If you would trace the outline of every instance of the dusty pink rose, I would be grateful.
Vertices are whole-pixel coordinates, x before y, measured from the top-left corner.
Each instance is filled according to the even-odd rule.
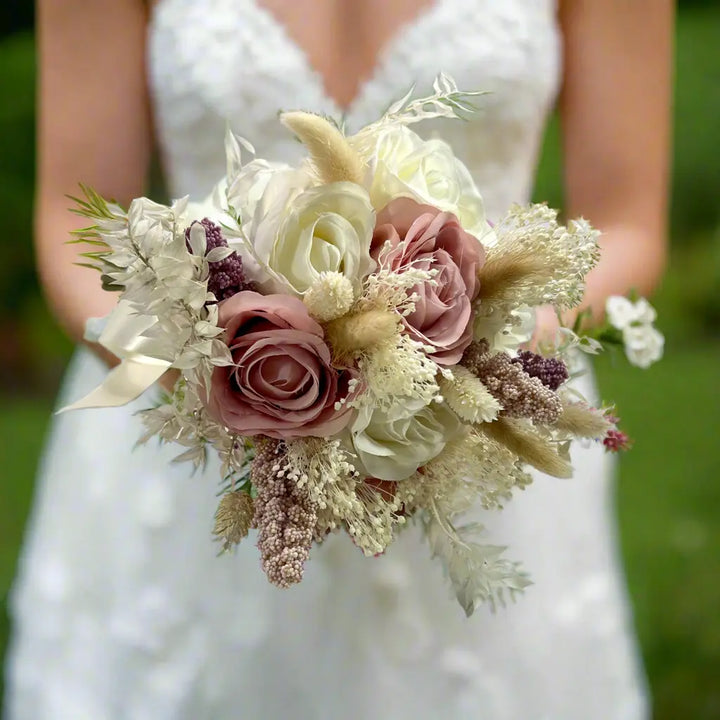
[[[456,216],[408,198],[398,198],[390,202],[378,215],[371,252],[376,261],[384,243],[389,242],[392,249],[384,261],[396,270],[411,263],[418,268],[439,270],[434,279],[437,284],[424,283],[412,289],[419,295],[415,311],[403,320],[411,337],[435,347],[430,356],[441,365],[455,365],[472,340],[472,302],[479,290],[478,271],[484,259],[484,250],[480,242],[462,228]]]
[[[208,408],[214,417],[233,431],[246,436],[263,435],[278,439],[288,439],[307,436],[331,436],[342,430],[352,420],[352,410],[345,405],[336,411],[334,403],[348,395],[348,382],[352,376],[350,371],[332,368],[330,350],[324,341],[322,327],[310,317],[303,303],[295,297],[282,295],[262,295],[244,290],[219,303],[219,324],[224,327],[235,366],[216,368],[213,373]]]

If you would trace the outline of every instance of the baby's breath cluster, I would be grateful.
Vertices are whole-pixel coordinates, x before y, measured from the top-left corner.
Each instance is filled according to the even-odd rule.
[[[468,429],[447,444],[442,452],[409,480],[398,484],[398,496],[408,508],[427,508],[434,502],[450,517],[463,512],[478,504],[487,509],[501,508],[503,503],[511,499],[513,488],[524,489],[531,481],[531,476],[523,470],[517,456],[506,447],[474,429]]]
[[[392,337],[374,348],[373,352],[362,355],[358,360],[358,365],[364,378],[367,391],[356,400],[357,404],[371,403],[378,408],[389,408],[405,399],[410,398],[421,400],[426,404],[432,401],[440,392],[437,366],[423,351],[422,344],[399,332]]]
[[[372,404],[381,408],[388,408],[399,402],[406,402],[409,397],[429,403],[440,393],[437,378],[438,367],[428,355],[429,347],[403,333],[400,323],[396,321],[391,332],[357,354],[357,364],[363,378],[366,391],[357,399],[356,404]],[[383,253],[380,253],[378,272],[368,276],[365,281],[362,294],[355,307],[356,313],[389,313],[399,318],[414,312],[416,296],[412,288],[425,282],[432,282],[436,272],[408,266],[402,273],[383,266]],[[375,327],[379,329],[380,325],[375,321]]]
[[[345,528],[359,548],[368,555],[381,554],[392,540],[394,525],[404,523],[404,518],[399,514],[400,506],[399,501],[365,483],[350,461],[350,456],[338,440],[323,440],[316,437],[289,442],[282,457],[281,469],[287,479],[293,482],[300,492],[306,493],[316,510],[315,539],[321,542],[329,532],[341,527]]]

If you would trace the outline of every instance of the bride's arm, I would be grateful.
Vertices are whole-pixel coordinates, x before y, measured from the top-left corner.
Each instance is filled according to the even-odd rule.
[[[560,18],[563,31],[565,72],[560,104],[562,126],[567,217],[583,216],[602,231],[602,260],[589,276],[584,304],[601,314],[608,294],[623,294],[633,288],[643,295],[651,292],[659,280],[665,263],[666,251],[674,3],[670,0],[561,0]]]
[[[37,184],[35,226],[37,262],[42,284],[50,305],[63,327],[76,340],[81,339],[86,318],[106,314],[115,303],[115,295],[102,291],[97,273],[73,264],[78,260],[78,245],[66,245],[71,230],[83,225],[83,220],[67,211],[72,204],[65,195],[77,196],[79,182],[90,185],[102,195],[116,199],[123,204],[142,194],[149,157],[151,132],[148,107],[144,61],[146,15],[143,0],[38,0],[39,81],[37,143]]]

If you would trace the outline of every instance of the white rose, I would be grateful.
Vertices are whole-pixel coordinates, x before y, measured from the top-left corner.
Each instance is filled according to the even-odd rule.
[[[257,255],[299,295],[304,295],[324,273],[333,272],[346,276],[355,289],[359,291],[362,280],[377,267],[370,255],[370,247],[375,221],[375,214],[366,191],[352,182],[338,182],[308,189],[296,194],[292,191],[278,194],[269,204],[263,199],[265,218],[256,222],[253,241]],[[262,285],[265,292],[288,292],[288,287],[269,277]],[[272,181],[267,189],[274,188]]]
[[[606,302],[606,314],[611,325],[620,330],[622,330],[634,324],[652,324],[656,318],[656,313],[654,309],[645,298],[641,298],[635,302],[633,302],[622,296],[609,296]]]
[[[379,210],[396,197],[404,196],[455,214],[465,230],[484,242],[489,242],[493,232],[486,220],[483,200],[467,168],[454,155],[449,145],[442,140],[436,139],[425,141],[405,126],[391,128],[381,133],[376,144],[374,157],[370,159],[372,177],[370,195],[374,207]]]
[[[461,424],[456,415],[442,402],[419,407],[415,405],[390,415],[377,409],[363,408],[350,431],[352,444],[358,459],[354,464],[368,476],[387,481],[399,481],[407,478],[420,467],[439,454],[449,439],[459,431]]]
[[[664,346],[664,337],[660,332],[650,325],[645,324],[626,327],[623,331],[623,340],[626,355],[630,363],[642,368],[647,368],[662,357]]]

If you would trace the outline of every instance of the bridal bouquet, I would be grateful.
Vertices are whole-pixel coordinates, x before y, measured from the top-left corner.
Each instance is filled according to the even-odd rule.
[[[90,321],[87,335],[121,358],[102,385],[72,407],[120,405],[135,399],[171,368],[178,372],[174,390],[159,405],[141,412],[147,434],[184,447],[179,459],[203,465],[211,448],[221,459],[223,484],[214,531],[228,549],[255,530],[262,566],[271,582],[284,588],[300,581],[312,546],[343,530],[367,556],[382,554],[404,524],[420,522],[432,553],[443,561],[459,601],[469,615],[482,600],[493,603],[524,588],[528,580],[517,564],[504,558],[502,548],[483,542],[478,524],[462,524],[457,519],[473,505],[495,510],[531,481],[529,466],[559,478],[571,477],[570,442],[580,437],[616,449],[628,444],[609,408],[590,407],[567,383],[575,350],[597,351],[604,341],[625,345],[632,360],[647,365],[661,353],[662,339],[653,327],[650,306],[615,297],[607,326],[592,337],[564,328],[556,343],[539,354],[518,347],[529,338],[533,306],[550,304],[560,311],[579,305],[585,277],[598,260],[597,232],[581,219],[562,227],[555,211],[543,205],[515,206],[493,225],[485,217],[482,199],[467,169],[442,140],[423,141],[408,126],[426,118],[457,118],[472,110],[471,94],[461,93],[450,78],[438,76],[431,97],[400,99],[376,122],[349,136],[331,120],[304,112],[284,112],[279,119],[307,148],[308,157],[296,167],[255,158],[249,144],[227,132],[227,173],[208,199],[196,204],[185,198],[166,207],[141,197],[126,211],[85,188],[77,210],[94,221],[75,240],[93,245],[84,260],[101,271],[104,289],[120,293],[117,308],[102,322]]]

